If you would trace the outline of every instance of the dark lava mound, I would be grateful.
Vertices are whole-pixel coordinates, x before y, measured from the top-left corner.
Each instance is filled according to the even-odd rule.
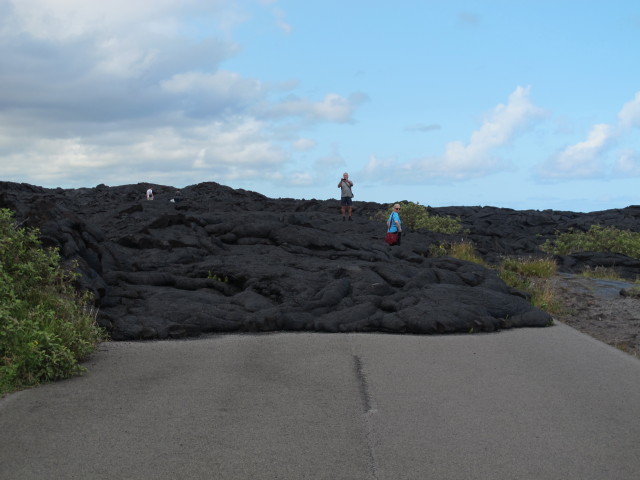
[[[77,189],[51,189],[0,181],[0,207],[15,210],[17,222],[40,229],[44,245],[58,247],[65,262],[79,262],[79,288],[93,290],[99,310],[98,322],[117,340],[196,336],[206,332],[316,331],[320,332],[469,333],[515,327],[541,327],[550,324],[550,315],[531,306],[523,293],[508,288],[490,269],[448,257],[429,258],[429,245],[461,239],[422,230],[406,232],[401,247],[390,247],[383,243],[385,225],[370,218],[385,206],[372,203],[354,202],[354,222],[342,222],[337,201],[274,199],[208,182],[179,189],[154,184],[155,201],[145,200],[147,184]],[[488,207],[452,207],[429,209],[432,215],[458,216],[481,255],[490,263],[502,255],[540,254],[538,246],[558,229],[587,228],[594,223],[636,229],[640,207],[592,213],[518,211]],[[593,255],[560,257],[560,265],[568,271],[593,260]],[[640,272],[637,260],[615,257],[612,261],[630,275]]]

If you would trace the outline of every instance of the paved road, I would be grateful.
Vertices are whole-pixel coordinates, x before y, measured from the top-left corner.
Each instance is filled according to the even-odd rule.
[[[187,341],[104,344],[88,364],[90,372],[85,376],[10,395],[0,401],[0,479],[41,479],[458,479],[612,480],[637,478],[640,467],[640,361],[560,324],[548,329],[522,329],[487,335],[429,337],[371,334],[301,334],[227,335]]]

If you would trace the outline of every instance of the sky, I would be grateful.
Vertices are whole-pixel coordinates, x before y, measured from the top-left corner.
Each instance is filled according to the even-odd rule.
[[[329,0],[315,1],[273,0],[0,0],[0,180],[50,187],[74,188],[145,183],[179,187],[211,181],[277,198],[321,199],[339,198],[338,180],[348,171],[356,200],[389,203],[406,200],[432,206],[495,206],[504,208],[588,212],[640,204],[640,4],[637,0]]]

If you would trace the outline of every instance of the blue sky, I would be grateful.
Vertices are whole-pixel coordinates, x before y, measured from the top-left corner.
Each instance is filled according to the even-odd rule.
[[[257,191],[271,197],[338,198],[337,181],[346,170],[354,182],[355,200],[390,202],[408,200],[431,206],[486,205],[522,209],[592,211],[640,204],[640,4],[636,1],[562,0],[400,1],[176,0],[113,0],[104,3],[81,0],[0,0],[0,180],[68,188],[148,182],[180,187],[206,181]]]

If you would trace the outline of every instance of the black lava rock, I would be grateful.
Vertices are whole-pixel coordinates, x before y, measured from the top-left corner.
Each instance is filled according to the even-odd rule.
[[[550,315],[529,305],[524,294],[508,288],[491,269],[449,257],[429,258],[429,247],[454,238],[422,230],[405,232],[401,246],[388,247],[383,241],[385,224],[371,218],[386,206],[368,202],[354,202],[354,222],[341,222],[338,201],[274,199],[253,192],[236,190],[214,183],[204,183],[180,189],[152,184],[155,200],[145,200],[146,184],[76,189],[47,189],[25,184],[0,182],[0,207],[15,210],[17,222],[40,229],[44,246],[58,247],[65,263],[78,262],[78,288],[93,291],[100,321],[115,340],[187,337],[209,332],[256,331],[386,332],[401,333],[468,333],[516,327],[541,327],[550,324]],[[549,211],[519,211],[489,207],[430,208],[431,215],[458,216],[481,255],[490,263],[503,255],[540,255],[539,245],[558,231],[574,228],[587,230],[593,223],[637,230],[640,207],[585,214]],[[605,260],[606,254],[584,254],[559,259],[566,271]],[[638,261],[610,257],[629,276],[640,272]]]

